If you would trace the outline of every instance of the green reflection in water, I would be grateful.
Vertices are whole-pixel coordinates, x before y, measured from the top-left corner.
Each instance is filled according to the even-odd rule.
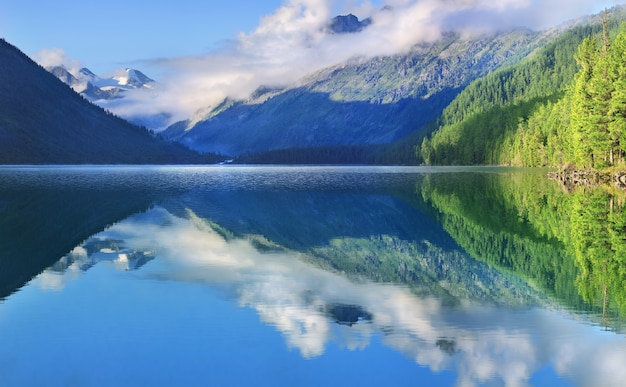
[[[570,217],[572,247],[580,272],[576,283],[583,298],[597,309],[601,309],[603,318],[609,317],[613,313],[617,313],[621,316],[626,315],[626,210],[623,206],[625,195],[621,192],[612,192],[603,188],[582,189],[569,195],[568,199],[571,210]]]
[[[570,307],[600,314],[604,325],[618,329],[626,312],[626,211],[623,205],[626,196],[623,192],[601,187],[580,189],[568,193],[546,178],[543,171],[503,171],[502,173],[428,174],[421,184],[416,185],[416,192],[436,210],[435,215],[449,234],[476,259],[513,272],[542,288]]]

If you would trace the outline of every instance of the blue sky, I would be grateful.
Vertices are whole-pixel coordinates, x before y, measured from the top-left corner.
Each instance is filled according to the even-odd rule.
[[[132,2],[120,0],[109,0],[105,2],[93,2],[81,0],[58,0],[52,1],[30,0],[3,0],[0,4],[0,35],[33,58],[43,49],[62,48],[69,58],[77,60],[99,73],[126,66],[136,61],[148,59],[202,54],[215,49],[228,40],[236,39],[239,32],[249,33],[257,27],[262,17],[272,13],[289,0],[265,0],[261,1],[243,0],[211,1],[186,0],[147,2]],[[558,13],[563,18],[575,16],[577,9],[582,13],[599,10],[618,1],[587,0],[583,1],[571,1],[570,6]],[[358,9],[359,5],[368,1],[328,1],[337,13]],[[405,0],[380,1],[371,2],[376,6],[412,2]],[[529,0],[509,1],[499,3],[533,3]],[[316,1],[300,1],[305,5],[315,5]],[[439,0],[440,3],[455,3],[451,1]]]
[[[159,82],[159,93],[134,92],[121,102],[115,100],[105,107],[125,118],[167,113],[173,122],[192,117],[223,101],[226,97],[245,98],[259,86],[288,86],[302,77],[326,67],[337,65],[353,57],[370,57],[404,52],[417,43],[437,40],[443,31],[454,29],[466,35],[519,26],[543,29],[579,16],[591,14],[626,0],[304,0],[243,0],[209,1],[188,0],[145,2],[114,0],[96,3],[83,0],[1,0],[0,5],[0,35],[44,66],[64,64],[69,70],[84,66],[101,76],[109,76],[117,69],[128,67],[139,69]],[[334,35],[324,32],[329,20],[336,15],[352,13],[362,18],[372,17],[373,24],[358,34]],[[392,7],[383,11],[383,5]]]
[[[62,48],[70,58],[81,61],[95,72],[112,71],[118,64],[124,66],[129,62],[142,59],[199,54],[211,50],[227,39],[234,39],[239,32],[250,32],[258,25],[261,17],[271,13],[281,5],[281,0],[251,1],[247,0],[207,1],[188,0],[143,2],[120,0],[108,0],[104,2],[95,2],[80,0],[58,0],[52,1],[30,0],[3,0],[0,4],[0,35],[32,57],[44,49]]]

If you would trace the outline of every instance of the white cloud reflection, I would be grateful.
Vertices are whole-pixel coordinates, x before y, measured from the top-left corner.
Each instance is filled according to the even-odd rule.
[[[494,382],[510,386],[527,385],[534,374],[549,365],[560,375],[582,385],[619,386],[626,378],[626,340],[620,336],[580,321],[563,311],[544,309],[518,310],[475,305],[469,302],[453,307],[446,307],[436,298],[418,297],[404,287],[365,281],[354,282],[339,274],[326,271],[305,262],[299,254],[291,252],[259,252],[248,239],[226,240],[205,222],[188,211],[188,219],[177,218],[161,208],[156,208],[144,214],[127,219],[97,236],[101,238],[121,239],[126,248],[152,252],[160,262],[160,269],[142,268],[144,274],[167,280],[200,283],[226,290],[241,306],[253,308],[262,320],[282,333],[289,347],[297,349],[304,358],[322,356],[330,342],[355,351],[366,348],[374,337],[379,337],[382,343],[435,372],[450,370],[457,374],[459,386],[471,386]],[[372,317],[349,326],[337,324],[327,310],[334,305],[358,306]]]

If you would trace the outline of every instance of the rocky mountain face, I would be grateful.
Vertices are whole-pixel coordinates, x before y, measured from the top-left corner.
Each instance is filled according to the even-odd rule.
[[[284,89],[261,88],[246,100],[228,100],[211,110],[200,120],[178,122],[167,129],[162,135],[202,152],[216,152],[233,156],[279,149],[390,143],[423,129],[425,125],[435,119],[463,88],[476,79],[504,66],[517,63],[554,36],[556,32],[541,33],[523,29],[466,39],[454,33],[445,34],[437,43],[416,45],[407,54],[366,59],[361,57],[315,73]],[[349,15],[333,19],[332,27],[338,31],[355,33],[367,23]]]
[[[329,27],[329,31],[333,33],[339,34],[344,33],[354,33],[359,32],[368,26],[372,23],[372,19],[368,18],[361,21],[358,18],[358,17],[352,14],[344,15],[337,16],[332,19]]]

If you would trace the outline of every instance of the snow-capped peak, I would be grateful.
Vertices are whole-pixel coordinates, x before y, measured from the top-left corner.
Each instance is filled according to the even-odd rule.
[[[78,71],[77,78],[81,78],[82,77],[87,79],[91,81],[96,81],[100,79],[99,77],[87,68],[83,67]]]
[[[115,79],[120,86],[127,86],[133,88],[151,87],[150,84],[155,82],[154,80],[148,77],[144,74],[141,71],[129,68],[125,69],[117,72],[113,79]]]
[[[125,97],[136,91],[140,93],[151,93],[155,91],[157,82],[147,76],[139,70],[128,68],[118,70],[104,77],[100,77],[87,68],[69,69],[61,65],[47,67],[46,69],[86,98],[102,107],[115,111],[116,107],[123,106]],[[165,127],[170,118],[168,114],[160,114],[153,116],[129,116],[119,113],[123,117],[134,123],[152,128],[158,128]]]
[[[104,78],[98,76],[88,69],[84,68],[69,70],[63,66],[54,66],[47,68],[50,72],[57,76],[60,80],[69,85],[76,91],[82,94],[93,101],[118,99],[123,97],[126,92],[136,89],[153,89],[156,82],[138,70],[128,68],[116,70],[112,76]]]

